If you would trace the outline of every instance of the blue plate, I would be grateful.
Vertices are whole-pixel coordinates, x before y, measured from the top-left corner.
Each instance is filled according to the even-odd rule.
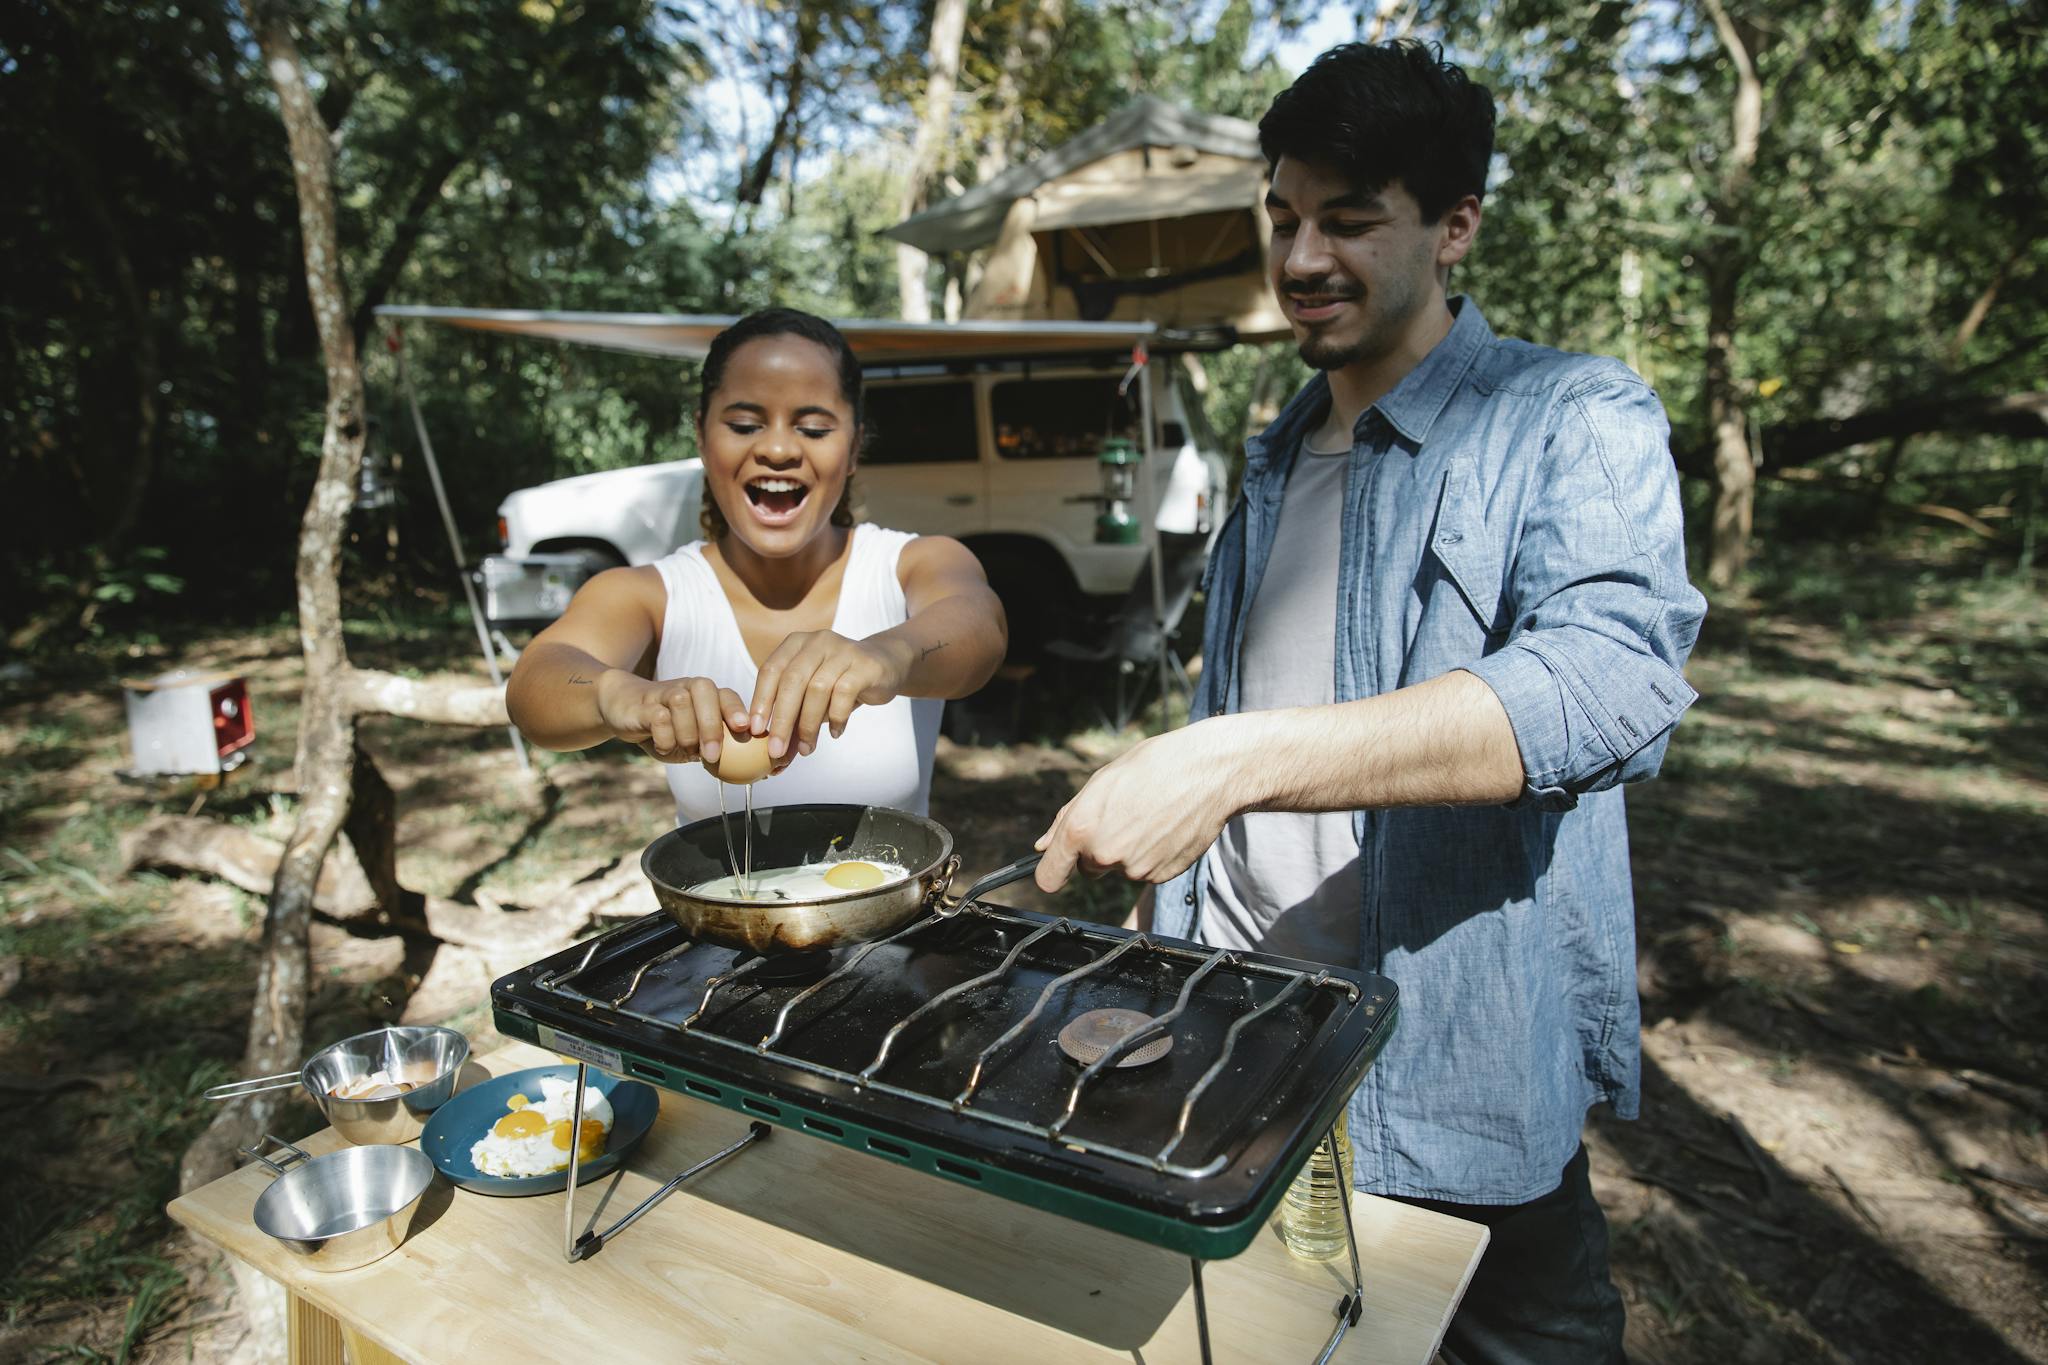
[[[494,1196],[539,1195],[566,1189],[567,1170],[531,1177],[502,1177],[481,1173],[471,1161],[471,1148],[507,1110],[507,1102],[514,1093],[522,1093],[539,1102],[542,1077],[557,1077],[573,1085],[577,1068],[571,1064],[527,1069],[495,1078],[457,1094],[438,1108],[419,1137],[420,1148],[447,1179],[463,1188]],[[603,1155],[578,1164],[579,1182],[604,1175],[616,1168],[651,1127],[659,1111],[659,1096],[652,1086],[639,1082],[622,1080],[591,1068],[586,1083],[603,1093],[613,1107],[614,1121]]]

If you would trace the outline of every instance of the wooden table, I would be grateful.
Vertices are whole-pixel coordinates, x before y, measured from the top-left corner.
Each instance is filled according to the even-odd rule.
[[[318,1273],[253,1227],[250,1213],[269,1176],[259,1167],[244,1168],[170,1204],[173,1219],[285,1285],[292,1297],[293,1361],[341,1361],[344,1330],[357,1364],[392,1357],[408,1361],[785,1361],[1174,1362],[1199,1358],[1189,1264],[1186,1257],[792,1132],[780,1130],[691,1181],[585,1263],[563,1261],[563,1195],[493,1199],[435,1181],[399,1251],[357,1271]],[[1342,1340],[1338,1361],[1420,1365],[1429,1361],[1487,1241],[1484,1227],[1361,1193],[1353,1204],[1364,1278],[1363,1316]],[[1346,1284],[1335,1267],[1295,1261],[1268,1228],[1242,1256],[1205,1265],[1203,1280],[1215,1362],[1313,1362]],[[577,1230],[609,1224],[675,1173],[743,1136],[747,1121],[717,1106],[661,1091],[661,1117],[622,1170],[587,1184],[577,1194]],[[534,1047],[517,1043],[484,1057],[473,1079],[560,1060]],[[343,1145],[326,1129],[299,1144],[315,1154]]]

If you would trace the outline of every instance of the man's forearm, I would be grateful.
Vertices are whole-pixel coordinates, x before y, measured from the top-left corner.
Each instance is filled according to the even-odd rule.
[[[1339,704],[1218,717],[1142,742],[1097,773],[1062,810],[1036,846],[1046,853],[1035,878],[1042,890],[1056,891],[1077,866],[1086,871],[1120,870],[1126,877],[1157,883],[1186,870],[1213,843],[1231,818],[1248,811],[1330,811],[1438,804],[1510,802],[1524,791],[1523,772],[1512,724],[1487,683],[1465,672],[1455,673],[1384,696]]]
[[[1202,721],[1197,728],[1214,726],[1217,758],[1232,768],[1232,786],[1243,795],[1240,810],[1311,812],[1410,806],[1503,803],[1517,798],[1524,786],[1522,763],[1508,716],[1490,687],[1469,673],[1454,671],[1433,680],[1379,696],[1334,705],[1244,713]]]
[[[611,737],[611,730],[604,724],[598,700],[599,681],[610,667],[581,649],[561,644],[537,643],[523,651],[507,687],[507,705],[512,721],[530,741],[549,750],[566,751],[591,747]]]

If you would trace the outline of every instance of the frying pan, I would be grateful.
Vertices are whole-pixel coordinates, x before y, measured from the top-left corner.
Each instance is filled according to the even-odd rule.
[[[642,867],[663,907],[693,940],[769,955],[833,948],[883,937],[924,914],[951,915],[981,894],[1029,875],[1040,859],[1035,853],[999,869],[956,899],[946,895],[959,865],[950,833],[929,818],[889,808],[850,804],[809,804],[774,807],[698,821],[660,835],[642,854]],[[752,818],[752,862],[757,870],[796,866],[831,857],[893,863],[911,870],[910,878],[874,889],[801,899],[738,899],[697,894],[688,889],[735,873],[729,862],[726,822],[730,821],[731,847],[744,847],[744,823]]]

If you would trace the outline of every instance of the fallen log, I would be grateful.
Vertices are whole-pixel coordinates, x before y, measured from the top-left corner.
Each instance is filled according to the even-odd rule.
[[[510,724],[503,687],[461,679],[412,679],[380,671],[351,668],[345,688],[350,710],[357,715],[390,715],[432,723],[481,728]]]
[[[201,817],[157,815],[124,836],[121,843],[124,871],[132,872],[142,868],[165,868],[199,873],[224,881],[256,895],[270,896],[285,845],[253,831]],[[379,900],[351,846],[342,839],[322,866],[315,888],[314,907],[319,912],[339,920],[352,920],[375,911]]]
[[[636,859],[622,859],[573,884],[542,905],[531,908],[504,905],[480,891],[475,904],[400,891],[403,901],[421,907],[417,916],[386,916],[378,920],[396,932],[424,933],[453,948],[471,950],[508,971],[559,950],[595,921],[647,913],[658,907]],[[157,816],[131,832],[123,841],[125,869],[164,868],[209,875],[258,895],[269,895],[284,849],[279,842],[246,829],[196,817]],[[351,848],[342,843],[323,868],[315,900],[315,911],[334,919],[355,921],[377,910],[377,899]]]

